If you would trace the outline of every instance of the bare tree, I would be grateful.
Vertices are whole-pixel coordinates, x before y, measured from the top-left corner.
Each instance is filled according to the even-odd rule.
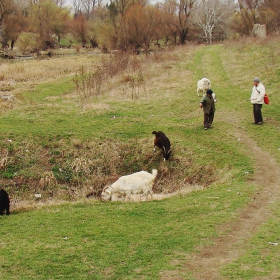
[[[147,55],[152,41],[156,38],[156,33],[161,24],[161,18],[156,8],[150,5],[143,7],[141,4],[135,3],[128,9],[124,18],[122,24],[123,35],[120,41],[121,41],[120,47],[124,50],[131,48],[136,48],[143,47]]]
[[[98,0],[72,0],[72,6],[74,11],[74,15],[75,17],[81,14],[82,14],[87,18],[85,19],[93,18],[95,8],[99,2]]]
[[[177,44],[177,38],[179,34],[179,33],[176,22],[178,21],[177,16],[178,7],[178,3],[174,0],[166,0],[162,5],[161,7],[159,4],[159,9],[161,9],[163,14],[163,28],[167,29],[162,31],[166,33],[162,36],[165,37],[165,44],[167,44],[170,39],[170,37],[174,39],[173,40],[174,44]]]
[[[89,28],[88,21],[83,14],[79,14],[74,20],[72,24],[72,31],[76,39],[81,43],[82,43],[82,47],[85,47],[88,41],[88,36]]]
[[[276,32],[280,30],[280,0],[264,0],[262,4],[261,4],[259,8],[260,14],[260,22],[258,23],[265,24],[266,26],[267,33],[272,33]]]
[[[7,21],[9,17],[13,14],[15,7],[13,0],[0,0],[0,39],[2,47],[3,48],[8,47],[8,40],[7,33],[5,27],[5,21]]]
[[[167,37],[173,36],[174,40],[175,45],[178,37],[180,45],[185,43],[188,37],[190,26],[192,25],[191,21],[191,17],[196,8],[198,4],[201,0],[165,0],[161,8],[159,5],[159,7],[162,11],[164,15],[164,25],[168,28],[168,32],[166,33]]]
[[[71,2],[73,10],[74,16],[75,17],[76,17],[80,14],[82,14],[82,5],[80,0],[72,0]]]
[[[88,18],[93,17],[95,7],[97,3],[97,0],[81,0],[83,9],[83,13],[84,13],[87,19],[90,19]]]
[[[54,2],[57,6],[62,7],[66,4],[67,0],[53,0]]]
[[[1,26],[3,21],[5,18],[6,17],[13,12],[14,6],[14,4],[12,0],[0,0],[0,26]]]
[[[238,0],[239,12],[245,26],[245,28],[244,33],[248,35],[251,34],[252,30],[254,24],[258,23],[258,18],[257,20],[258,14],[258,8],[262,2],[262,0]]]
[[[53,1],[42,0],[39,4],[33,4],[30,8],[30,30],[34,33],[38,34],[40,39],[41,44],[41,48],[54,48],[56,43],[67,30],[68,21],[68,17],[69,11],[65,8],[57,6]],[[52,35],[57,35],[57,39]]]
[[[29,24],[28,19],[28,18],[23,15],[21,11],[18,11],[10,15],[4,21],[2,33],[2,41],[7,43],[9,40],[10,44],[10,49],[13,50],[15,44],[18,38],[21,33],[27,30]]]
[[[228,19],[234,10],[235,8],[231,0],[204,0],[200,5],[196,13],[195,21],[198,26],[202,29],[203,33],[203,37],[206,42],[210,44],[212,43],[213,39],[214,32],[221,28],[221,26],[225,25]]]
[[[116,3],[115,4],[117,8],[118,12],[119,13],[123,16],[124,16],[126,12],[129,8],[129,7],[135,3],[137,3],[143,6],[147,3],[147,0],[114,0],[110,2]]]
[[[187,38],[188,33],[190,24],[190,18],[192,14],[196,7],[196,2],[197,4],[198,0],[179,0],[178,7],[178,16],[177,21],[174,22],[174,26],[175,25],[177,30],[178,30],[180,41],[181,44],[184,44]]]

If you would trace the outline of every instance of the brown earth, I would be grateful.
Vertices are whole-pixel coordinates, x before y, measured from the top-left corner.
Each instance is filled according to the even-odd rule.
[[[269,205],[279,199],[280,193],[280,167],[270,154],[257,146],[256,142],[251,139],[242,132],[241,140],[252,152],[255,162],[255,171],[253,180],[258,186],[257,190],[254,194],[250,203],[242,211],[234,222],[229,222],[225,224],[218,229],[219,236],[213,240],[213,245],[207,247],[197,248],[198,253],[194,253],[187,256],[187,262],[183,265],[183,269],[180,273],[172,272],[166,274],[161,279],[187,279],[180,276],[182,272],[194,274],[192,279],[218,280],[224,278],[219,274],[219,270],[224,266],[232,262],[243,254],[246,246],[246,240],[249,240],[260,226],[270,218],[272,214],[269,209]],[[266,279],[272,279],[271,277]]]

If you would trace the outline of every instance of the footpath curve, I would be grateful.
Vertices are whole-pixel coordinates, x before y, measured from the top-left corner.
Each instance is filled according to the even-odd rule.
[[[185,263],[181,264],[180,271],[173,271],[165,274],[161,279],[165,280],[169,279],[176,280],[187,280],[181,275],[192,275],[187,279],[198,280],[215,280],[226,279],[220,273],[221,269],[225,266],[233,262],[243,255],[250,245],[249,241],[256,233],[260,226],[273,216],[270,209],[271,204],[278,200],[280,196],[280,166],[273,157],[273,156],[262,148],[251,138],[249,133],[239,127],[241,121],[248,122],[249,111],[244,116],[244,108],[240,112],[236,105],[231,114],[227,112],[222,113],[223,104],[218,101],[217,105],[220,109],[221,117],[231,126],[233,133],[250,153],[254,161],[254,174],[252,180],[257,186],[256,190],[247,206],[236,213],[237,217],[234,221],[230,221],[224,224],[217,229],[217,238],[213,238],[211,246],[196,248],[197,253],[187,254]],[[223,63],[219,53],[219,46],[213,46],[202,50],[201,68],[203,66],[203,73],[206,77],[210,72],[215,85],[219,85],[220,90],[223,89],[222,95],[224,102],[228,102],[228,97],[232,93],[233,83],[229,78],[222,64]],[[279,275],[275,278],[261,278],[264,280],[279,279]],[[219,113],[217,113],[216,121],[219,120]]]
[[[190,255],[184,269],[193,274],[194,279],[216,280],[224,278],[219,274],[219,270],[224,266],[232,262],[243,254],[246,247],[246,241],[250,239],[255,233],[258,228],[271,217],[269,205],[279,199],[280,193],[280,166],[269,153],[263,150],[250,138],[242,133],[242,142],[251,149],[255,160],[255,171],[253,179],[258,186],[257,190],[252,198],[251,202],[247,206],[240,214],[237,220],[223,225],[219,230],[220,234],[227,233],[214,240],[213,246],[203,247],[198,253]]]

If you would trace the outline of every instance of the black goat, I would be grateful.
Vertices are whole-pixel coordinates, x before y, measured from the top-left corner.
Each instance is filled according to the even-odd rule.
[[[169,159],[169,158],[171,154],[171,145],[170,141],[166,135],[161,131],[155,132],[157,131],[153,131],[152,134],[155,134],[154,145],[154,154],[156,149],[155,148],[156,146],[161,149],[164,156],[164,161]]]
[[[9,215],[10,213],[10,201],[9,196],[7,192],[5,190],[1,189],[0,192],[0,215],[3,215],[6,210],[6,215]]]

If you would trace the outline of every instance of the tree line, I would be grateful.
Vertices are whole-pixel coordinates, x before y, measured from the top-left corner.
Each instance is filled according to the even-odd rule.
[[[112,0],[108,3],[104,3],[100,0],[0,0],[0,42],[2,49],[12,50],[16,47],[23,53],[30,53],[52,48],[77,46],[88,47],[99,47],[104,50],[117,49],[126,51],[143,49],[148,51],[152,43],[157,45],[178,44],[184,44],[188,41],[200,42],[209,44],[229,38],[252,35],[253,24],[265,24],[268,35],[279,32],[280,24],[280,0],[164,0],[163,2],[151,3],[147,0]]]

